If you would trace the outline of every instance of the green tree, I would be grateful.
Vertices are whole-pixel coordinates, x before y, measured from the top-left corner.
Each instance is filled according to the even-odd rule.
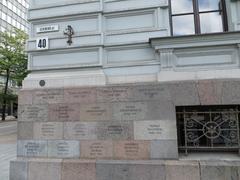
[[[4,122],[6,111],[7,101],[9,98],[8,91],[9,93],[9,81],[12,80],[16,81],[18,85],[21,85],[22,80],[25,78],[28,72],[27,69],[27,56],[25,52],[25,43],[27,38],[27,34],[21,30],[15,29],[13,31],[7,32],[0,32],[0,75],[4,76],[5,78],[5,82],[3,86],[2,99],[2,119]]]

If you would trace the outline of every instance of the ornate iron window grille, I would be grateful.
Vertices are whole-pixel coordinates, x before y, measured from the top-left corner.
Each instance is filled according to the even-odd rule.
[[[184,151],[187,156],[189,151],[238,151],[240,155],[240,146],[239,123],[239,118],[240,112],[236,109],[227,110],[221,111],[191,111],[183,109],[183,112],[177,112],[179,148],[180,151]]]

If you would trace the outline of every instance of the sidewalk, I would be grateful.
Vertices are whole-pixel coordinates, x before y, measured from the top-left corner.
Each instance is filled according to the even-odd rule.
[[[7,116],[5,120],[6,121],[2,121],[1,115],[0,117],[0,123],[2,123],[10,121],[17,121],[17,119],[13,116]]]
[[[16,119],[11,118],[7,118],[6,121],[0,121],[0,180],[9,180],[9,166],[10,161],[16,159],[16,146],[17,132],[16,134],[17,128],[17,124]]]

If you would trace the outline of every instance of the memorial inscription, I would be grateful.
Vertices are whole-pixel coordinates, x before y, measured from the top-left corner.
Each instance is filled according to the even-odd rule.
[[[64,124],[64,139],[75,140],[93,140],[97,139],[97,133],[96,135],[97,127],[97,123],[93,122],[88,123],[80,122],[68,122]]]
[[[128,102],[124,103],[114,103],[113,106],[113,119],[116,120],[140,120],[145,119],[147,108],[147,103],[141,102]]]
[[[66,158],[76,158],[80,157],[80,146],[79,141],[69,141],[59,140],[57,141],[48,141],[48,157]]]
[[[108,87],[106,88],[97,88],[97,101],[100,102],[107,102],[122,101],[126,101],[130,100],[132,96],[131,97],[132,91],[130,87]]]
[[[121,141],[117,142],[114,142],[114,155],[116,158],[123,159],[148,159],[150,155],[149,148],[149,142],[147,141]]]
[[[80,120],[83,121],[96,121],[111,120],[112,118],[112,108],[110,104],[106,103],[99,103],[97,104],[92,104],[80,105]]]
[[[96,89],[94,88],[87,88],[83,89],[66,89],[64,90],[64,94],[65,102],[74,103],[94,103],[96,100]]]
[[[62,139],[63,137],[63,123],[53,122],[48,122],[44,123],[34,123],[34,139],[47,139],[45,140],[54,139]]]
[[[176,122],[171,120],[160,120],[156,121],[135,121],[134,124],[134,139],[137,140],[162,140],[177,139],[176,130]]]
[[[48,106],[46,105],[19,105],[18,114],[18,120],[21,121],[47,121],[48,119]]]
[[[49,105],[49,121],[79,121],[79,114],[80,104],[53,104]]]
[[[84,158],[94,159],[97,158],[112,158],[113,154],[113,146],[111,141],[81,141],[81,157]]]
[[[34,94],[33,100],[33,104],[41,104],[62,103],[64,102],[64,90],[62,89],[52,89],[50,90],[51,89],[47,90],[35,91]]]
[[[126,121],[122,122],[106,122],[99,124],[98,133],[98,139],[103,140],[128,140],[133,139],[133,122],[131,121]]]
[[[134,92],[133,94],[134,100],[153,100],[166,99],[170,99],[171,97],[169,91],[167,87],[167,85],[139,85],[141,86],[136,86],[133,88]]]
[[[18,156],[37,157],[43,157],[47,156],[47,142],[45,141],[18,141],[18,145],[17,152]]]

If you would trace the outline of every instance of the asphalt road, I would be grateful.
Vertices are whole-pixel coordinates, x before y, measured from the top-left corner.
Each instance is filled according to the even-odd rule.
[[[0,180],[9,180],[9,162],[12,160],[16,159],[16,140],[17,134],[16,136],[17,127],[17,123],[15,122],[3,122],[5,123],[0,123]]]

